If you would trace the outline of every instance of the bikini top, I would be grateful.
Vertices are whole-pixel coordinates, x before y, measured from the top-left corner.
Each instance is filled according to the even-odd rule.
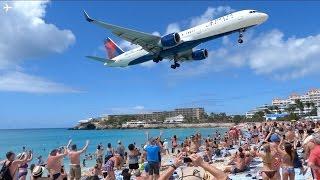
[[[28,164],[23,164],[25,165],[22,165],[18,168],[23,169],[27,169],[28,168]]]

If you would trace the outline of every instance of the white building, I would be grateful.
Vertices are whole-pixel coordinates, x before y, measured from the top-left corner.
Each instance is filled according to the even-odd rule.
[[[299,95],[295,93],[291,94],[287,99],[284,99],[276,98],[272,100],[272,105],[280,106],[283,105],[294,104],[296,100],[300,99],[299,100],[303,103],[312,102],[318,107],[320,104],[320,89],[310,89],[306,94],[300,95]]]
[[[180,113],[180,115],[174,117],[170,117],[166,118],[165,119],[164,123],[168,123],[172,124],[177,123],[183,123],[184,121],[184,115],[183,117]]]
[[[269,105],[265,104],[265,105],[258,107],[247,112],[246,113],[246,118],[252,118],[255,113],[262,111],[263,112],[268,109]]]
[[[277,107],[277,109],[269,110],[271,113],[275,114],[280,113],[287,112],[287,108],[291,105],[295,104],[298,99],[304,104],[304,108],[302,112],[298,107],[294,112],[295,113],[300,115],[302,114],[306,114],[312,111],[312,109],[316,107],[320,107],[320,89],[311,89],[306,93],[302,95],[301,95],[294,93],[289,96],[289,97],[284,99],[278,98],[273,99],[271,104]],[[259,107],[256,108],[245,113],[247,118],[251,118],[255,113],[260,111],[264,111],[269,108],[267,107],[270,106],[266,104],[266,105]],[[314,107],[313,106],[307,107],[306,104],[308,103],[313,103]],[[319,112],[318,111],[318,116],[320,116]]]
[[[138,128],[136,127],[140,128],[138,127],[143,127],[147,124],[146,121],[131,121],[129,122],[124,123],[126,124],[122,124],[122,127],[127,128]]]
[[[88,123],[90,121],[86,119],[84,120],[79,120],[78,123],[80,124],[84,123]]]

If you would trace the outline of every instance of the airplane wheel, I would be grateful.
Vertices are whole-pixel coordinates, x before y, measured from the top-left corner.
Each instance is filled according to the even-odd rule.
[[[238,39],[238,43],[241,43],[239,44],[243,43],[243,40],[242,39]]]
[[[180,67],[180,64],[178,63],[175,64],[176,67]]]
[[[173,69],[176,69],[176,65],[172,64],[174,65],[171,65],[172,70]]]
[[[152,60],[156,63],[160,62],[158,61],[160,60],[154,59]]]

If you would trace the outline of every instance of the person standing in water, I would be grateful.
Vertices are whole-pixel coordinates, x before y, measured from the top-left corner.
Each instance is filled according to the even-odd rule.
[[[73,180],[75,179],[78,180],[81,178],[81,172],[80,159],[80,155],[86,151],[88,147],[89,143],[89,140],[87,140],[85,146],[80,150],[78,150],[76,144],[72,144],[71,146],[71,150],[68,151],[68,155],[70,159],[70,179]],[[68,141],[71,143],[72,141],[73,140]],[[69,150],[69,147],[68,148]]]

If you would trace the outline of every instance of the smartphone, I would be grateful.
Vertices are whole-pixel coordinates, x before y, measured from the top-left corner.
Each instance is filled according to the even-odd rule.
[[[184,157],[184,163],[188,163],[193,161],[188,157]]]

